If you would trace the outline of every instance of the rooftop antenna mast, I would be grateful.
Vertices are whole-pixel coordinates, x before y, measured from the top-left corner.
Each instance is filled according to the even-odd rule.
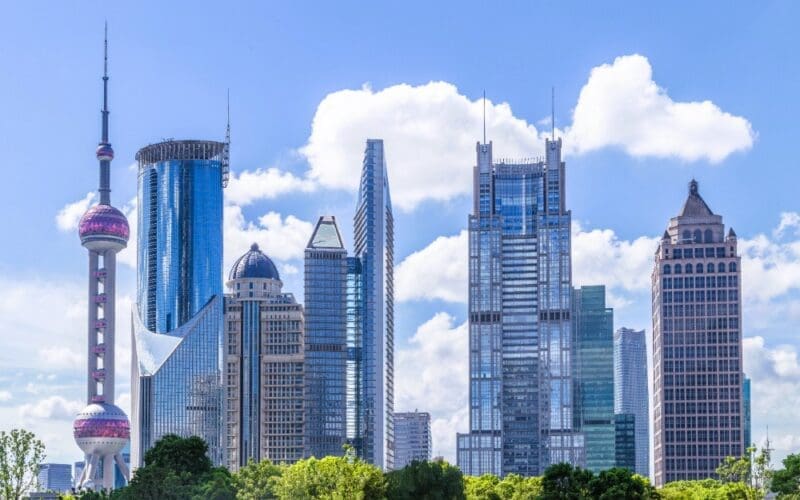
[[[483,95],[483,143],[486,144],[486,95],[485,90],[484,88]]]
[[[227,122],[225,143],[223,148],[222,171],[222,184],[223,188],[227,187],[230,175],[230,92],[228,87],[226,97],[226,106]]]
[[[554,110],[555,106],[554,101],[555,103],[555,98],[554,85],[551,89],[551,129],[553,143],[555,140],[555,112]]]

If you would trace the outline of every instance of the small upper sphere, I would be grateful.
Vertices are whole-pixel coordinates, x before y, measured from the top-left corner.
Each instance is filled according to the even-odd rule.
[[[74,438],[81,449],[88,454],[95,453],[99,455],[113,454],[119,452],[130,439],[130,425],[127,415],[116,405],[105,403],[93,403],[84,408],[77,416],[73,425]]]
[[[110,144],[106,143],[100,143],[96,150],[96,155],[99,161],[111,161],[114,157],[114,153],[112,148]]]
[[[229,279],[232,280],[246,278],[257,278],[272,279],[280,281],[279,273],[275,265],[268,256],[261,252],[257,244],[253,243],[249,251],[242,256],[234,263],[230,272]]]
[[[120,249],[125,247],[129,238],[130,231],[127,219],[121,211],[109,205],[99,204],[92,207],[84,214],[79,223],[79,235],[84,246],[96,246],[108,243],[114,246],[119,246]]]

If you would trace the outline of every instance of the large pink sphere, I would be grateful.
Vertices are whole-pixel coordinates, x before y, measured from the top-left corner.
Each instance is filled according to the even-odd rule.
[[[130,424],[127,416],[120,408],[112,404],[104,403],[93,403],[82,410],[77,416],[73,424],[74,436],[76,443],[86,454],[111,455],[115,454],[122,450],[130,439]]]
[[[126,247],[130,232],[128,221],[122,212],[109,205],[99,204],[92,207],[84,214],[79,223],[79,234],[83,245],[91,248],[105,246],[115,247],[119,249]]]

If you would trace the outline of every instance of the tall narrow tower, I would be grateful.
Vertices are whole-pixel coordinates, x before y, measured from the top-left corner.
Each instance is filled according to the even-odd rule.
[[[108,114],[107,31],[106,27],[104,58],[102,126],[102,138],[95,153],[100,163],[99,204],[89,209],[79,222],[79,233],[82,245],[88,250],[89,264],[87,407],[79,413],[74,422],[74,438],[86,456],[86,465],[77,483],[78,488],[94,488],[112,489],[114,484],[114,464],[115,460],[127,481],[128,471],[120,452],[130,439],[130,426],[128,418],[120,408],[114,405],[115,290],[116,254],[126,247],[129,236],[129,226],[124,214],[110,204],[110,163],[113,158],[113,152],[108,135]],[[99,480],[102,463],[102,486]]]

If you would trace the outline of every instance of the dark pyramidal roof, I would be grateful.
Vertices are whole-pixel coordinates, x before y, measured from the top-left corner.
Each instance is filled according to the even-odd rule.
[[[689,194],[679,216],[682,217],[698,217],[715,215],[713,213],[699,193],[698,184],[696,180],[693,179],[689,184]]]

